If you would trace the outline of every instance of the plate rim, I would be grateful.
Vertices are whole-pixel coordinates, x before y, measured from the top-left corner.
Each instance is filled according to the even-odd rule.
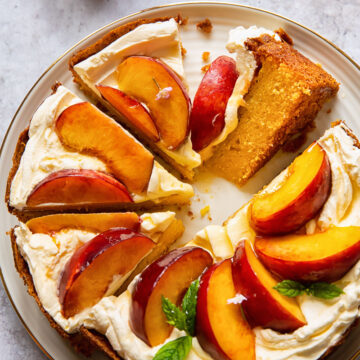
[[[62,59],[82,43],[93,36],[117,23],[139,15],[145,13],[160,9],[169,8],[180,6],[193,5],[207,5],[230,6],[234,6],[239,8],[248,9],[274,16],[296,25],[301,28],[306,30],[327,43],[343,56],[360,72],[360,62],[359,64],[349,55],[334,43],[310,28],[298,22],[287,17],[271,11],[262,9],[257,7],[230,2],[208,1],[188,1],[184,2],[175,2],[146,8],[119,18],[97,29],[84,37],[69,48],[53,62],[51,63],[35,82],[28,91],[19,105],[10,122],[4,136],[0,149],[0,159],[3,154],[3,149],[9,133],[17,116],[27,99],[38,84],[53,67]],[[6,294],[17,316],[27,332],[38,347],[48,359],[55,360],[43,346],[32,332],[22,317],[13,300],[6,283],[0,263],[0,278]],[[352,356],[351,360],[355,360],[360,354],[360,349]]]

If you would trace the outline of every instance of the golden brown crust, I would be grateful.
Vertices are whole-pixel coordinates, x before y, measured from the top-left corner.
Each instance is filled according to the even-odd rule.
[[[355,146],[360,149],[360,144],[359,140],[356,136],[350,129],[351,128],[347,127],[346,122],[345,122],[341,120],[338,120],[331,123],[331,127],[334,127],[340,124],[344,124],[346,127],[345,126],[344,130],[347,134],[349,136],[354,140],[354,146]]]
[[[278,28],[280,29],[275,30],[275,33],[279,35],[282,40],[286,42],[290,45],[293,45],[293,41],[291,37],[287,34],[283,28]]]
[[[114,350],[109,342],[106,337],[100,334],[95,331],[88,329],[84,327],[81,327],[80,331],[83,337],[87,339],[92,345],[106,354],[110,359],[115,360],[123,360]]]
[[[142,19],[136,20],[126,24],[120,26],[112,30],[105,35],[100,39],[93,44],[89,46],[84,49],[80,50],[71,57],[69,61],[69,70],[73,73],[74,77],[74,81],[77,82],[76,74],[73,69],[75,65],[100,51],[116,40],[120,37],[133,30],[137,27],[144,24],[152,23],[160,21],[166,21],[170,19],[170,17],[161,17],[157,18],[147,19]],[[179,21],[180,17],[179,16],[174,19]]]
[[[12,167],[9,173],[7,183],[5,195],[5,201],[7,205],[8,209],[9,212],[17,216],[21,217],[22,213],[12,207],[11,207],[9,203],[10,199],[10,195],[11,185],[14,177],[17,171],[27,142],[29,138],[28,133],[28,128],[26,128],[20,135],[17,142],[16,146],[15,151],[12,158]]]
[[[188,168],[183,166],[170,157],[163,151],[148,137],[142,133],[117,110],[108,102],[93,92],[83,81],[74,68],[75,65],[100,51],[116,40],[130,31],[141,25],[161,21],[166,21],[170,19],[170,17],[160,17],[162,18],[146,19],[141,19],[121,26],[109,32],[96,42],[86,48],[79,51],[72,56],[69,61],[69,68],[73,75],[73,80],[85,94],[91,98],[98,107],[109,114],[132,132],[135,136],[152,149],[152,151],[156,153],[175,169],[186,179],[192,181],[194,177],[194,171]],[[174,18],[181,25],[185,24],[187,21],[179,15]]]

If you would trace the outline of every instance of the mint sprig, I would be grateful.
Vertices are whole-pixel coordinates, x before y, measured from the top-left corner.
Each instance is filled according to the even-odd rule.
[[[305,293],[312,296],[324,299],[332,299],[337,297],[344,293],[342,289],[333,284],[325,282],[318,282],[307,285],[305,285],[299,282],[291,280],[285,280],[275,285],[274,289],[278,291],[279,293],[288,297],[295,297],[301,295]]]
[[[163,296],[162,297],[162,309],[165,314],[168,323],[173,326],[179,329],[180,330],[186,330],[186,317],[185,313],[168,299]]]
[[[188,335],[193,336],[195,335],[195,324],[196,312],[197,298],[199,287],[199,280],[195,280],[197,281],[192,282],[183,299],[182,304],[182,309],[185,315],[186,321],[186,330],[188,334]]]
[[[162,296],[162,309],[166,317],[168,323],[180,330],[185,330],[187,335],[176,339],[167,343],[161,347],[154,357],[154,360],[182,360],[186,358],[192,346],[192,338],[195,334],[195,326],[196,310],[197,298],[199,287],[199,280],[192,282],[185,295],[182,302],[181,308],[177,306],[168,299]]]
[[[199,281],[193,281],[185,294],[183,299],[181,309],[174,304],[168,299],[162,296],[162,309],[165,314],[167,321],[170,325],[174,326],[180,330],[185,330],[188,336],[194,336],[195,332],[195,323],[196,311],[197,297],[199,286]]]
[[[290,297],[295,297],[300,295],[304,293],[306,288],[304,285],[298,282],[291,280],[284,280],[276,285],[274,288],[276,290],[281,294]]]
[[[184,336],[176,339],[167,343],[158,350],[153,359],[154,360],[181,360],[185,359],[189,352],[191,348],[192,344],[192,336]]]
[[[339,296],[344,293],[342,289],[333,284],[331,284],[324,282],[317,282],[319,283],[314,283],[310,285],[307,289],[307,293],[313,295],[313,296],[325,299],[332,299]]]

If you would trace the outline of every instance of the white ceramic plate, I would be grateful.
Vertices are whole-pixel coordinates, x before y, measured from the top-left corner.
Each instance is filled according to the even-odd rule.
[[[210,51],[212,60],[222,54],[226,54],[225,46],[229,30],[239,25],[247,26],[256,25],[271,29],[283,28],[293,39],[296,48],[330,72],[342,85],[336,100],[326,104],[316,120],[317,128],[308,137],[307,145],[322,135],[329,126],[330,122],[340,118],[346,121],[356,134],[360,137],[360,67],[353,62],[341,51],[324,39],[300,25],[277,15],[260,10],[233,4],[217,3],[187,3],[153,8],[121,19],[97,31],[83,40],[58,59],[42,76],[30,91],[19,108],[9,128],[2,145],[0,161],[1,185],[1,193],[0,198],[4,200],[7,175],[11,167],[11,160],[19,134],[27,125],[37,107],[50,92],[50,88],[56,81],[60,81],[78,94],[84,96],[73,86],[71,75],[68,69],[68,59],[74,52],[89,45],[112,29],[127,22],[142,18],[150,18],[162,16],[174,16],[180,13],[189,19],[189,24],[181,29],[183,44],[187,51],[185,67],[192,97],[202,77],[201,69],[203,65],[201,56],[203,51]],[[202,175],[195,185],[196,195],[191,206],[182,210],[179,215],[184,222],[187,229],[181,241],[188,242],[198,230],[210,223],[220,224],[262,187],[281,171],[297,155],[280,152],[240,190],[224,180]],[[4,285],[16,311],[30,334],[49,358],[60,360],[72,360],[81,358],[50,326],[48,322],[38,308],[33,298],[29,296],[14,267],[10,242],[5,233],[16,224],[16,218],[8,213],[5,205],[2,201],[0,207],[1,231],[3,237],[0,243],[0,264]],[[360,327],[351,334],[344,345],[332,355],[331,359],[355,359],[358,348],[358,339],[360,335]],[[196,30],[195,24],[206,17],[210,18],[214,26],[211,35],[206,35]],[[206,205],[210,205],[211,222],[207,217],[200,218],[199,210]],[[96,354],[93,359],[104,359],[104,355]],[[190,210],[194,215],[194,220],[187,214]]]

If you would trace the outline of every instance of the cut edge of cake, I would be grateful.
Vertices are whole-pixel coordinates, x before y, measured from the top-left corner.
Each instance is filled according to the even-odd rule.
[[[239,107],[239,122],[235,130],[228,136],[226,140],[217,146],[212,157],[205,163],[205,167],[222,177],[238,185],[244,185],[281,147],[290,137],[302,131],[309,123],[313,121],[325,102],[335,96],[339,88],[337,81],[327,72],[300,53],[285,41],[280,42],[265,34],[259,38],[247,40],[246,46],[252,51],[259,65],[258,72],[254,78],[245,99],[247,107]],[[271,119],[272,115],[278,119],[282,116],[282,120]],[[263,86],[268,80],[267,89]],[[280,107],[285,104],[283,109]]]

